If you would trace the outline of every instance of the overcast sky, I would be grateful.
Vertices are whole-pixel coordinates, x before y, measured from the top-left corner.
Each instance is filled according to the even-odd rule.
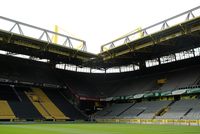
[[[98,53],[100,50],[100,46],[117,38],[139,27],[146,27],[155,23],[163,20],[190,9],[200,5],[200,0],[2,0],[1,2],[0,15],[6,17],[10,18],[27,23],[51,30],[53,30],[55,24],[62,28],[66,30],[69,35],[82,39],[86,41],[88,50],[89,52]]]

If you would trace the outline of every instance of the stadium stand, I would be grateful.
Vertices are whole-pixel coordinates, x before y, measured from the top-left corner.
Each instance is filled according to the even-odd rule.
[[[135,75],[138,71],[128,74],[126,73],[113,76],[109,75],[105,77],[104,75],[98,74],[89,74],[73,72],[60,70],[51,70],[51,66],[45,63],[34,62],[29,60],[25,60],[14,58],[16,60],[10,60],[10,62],[1,61],[2,65],[1,67],[4,74],[0,74],[1,78],[8,79],[15,81],[31,84],[51,86],[51,87],[64,86],[66,82],[70,88],[74,90],[77,94],[85,96],[107,97],[110,96],[120,96],[141,93],[146,91],[159,90],[164,90],[164,91],[177,89],[197,85],[200,75],[198,69],[198,62],[196,66],[187,65],[187,68],[179,67],[172,69],[171,68],[160,71],[161,72],[154,72],[149,69],[148,73],[138,74],[136,77]],[[24,69],[18,69],[17,67],[13,67],[12,69],[6,70],[8,65],[11,68],[11,64],[17,64],[20,63],[20,68],[26,68],[26,72]],[[156,83],[159,78],[166,78],[166,83],[160,86]],[[37,75],[33,72],[40,72]],[[3,60],[9,57],[4,57]],[[19,77],[20,75],[20,79],[16,79]],[[28,77],[32,75],[34,77]],[[39,67],[41,69],[36,69]],[[145,85],[142,83],[146,83]],[[42,79],[42,81],[39,80]]]
[[[64,115],[46,95],[41,89],[39,89],[33,88],[35,89],[31,89],[33,90],[28,92],[30,93],[26,93],[28,94],[30,99],[32,99],[32,103],[37,102],[36,105],[35,105],[38,110],[39,111],[40,111],[42,115],[44,115],[45,118],[49,119],[49,116],[53,118],[54,119],[59,120],[63,120],[70,119]]]
[[[138,118],[153,119],[159,111],[168,106],[172,101],[141,101],[143,102],[132,103],[118,104],[114,104],[110,107],[104,109],[104,110],[97,113],[96,118]],[[123,114],[122,112],[123,110]]]
[[[38,120],[43,119],[43,118],[37,110],[32,104],[24,92],[25,90],[26,92],[26,88],[20,87],[16,87],[16,90],[20,99],[16,100],[9,100],[9,99],[7,100],[15,115],[18,119],[27,120]]]
[[[199,99],[189,99],[187,100],[181,100],[173,102],[174,101],[146,101],[138,102],[132,105],[128,103],[126,104],[113,104],[112,106],[108,107],[101,111],[97,112],[97,115],[96,113],[95,118],[99,118],[104,119],[108,118],[111,119],[115,118],[124,119],[122,118],[126,119],[130,118],[131,119],[155,119],[153,118],[160,119],[199,119],[200,115],[200,110],[199,105],[200,107],[200,103]],[[158,115],[161,111],[162,113],[165,108],[166,110],[165,112],[160,115]],[[118,116],[121,111],[122,111],[125,110],[120,116]],[[128,106],[128,110],[127,108]]]
[[[181,100],[177,101],[169,107],[167,112],[163,115],[159,117],[155,117],[157,118],[166,119],[181,119],[189,117],[192,117],[193,114],[191,110],[197,106],[200,102],[198,99],[194,99],[190,100]]]
[[[200,75],[200,71],[199,73],[198,67],[193,67],[191,68],[186,68],[174,71],[167,74],[165,75],[167,76],[163,77],[167,79],[167,81],[161,88],[161,90],[170,90],[182,88],[191,86],[196,85],[198,84],[196,83],[195,83],[199,77]]]
[[[67,83],[72,90],[79,95],[88,96],[102,97],[119,96],[132,95],[142,93],[149,91],[168,91],[185,88],[189,88],[194,86],[198,86],[199,78],[200,76],[198,68],[199,68],[198,61],[196,65],[190,65],[190,62],[186,61],[182,61],[174,65],[179,65],[175,67],[172,67],[174,63],[172,63],[165,65],[164,69],[159,69],[150,68],[144,73],[137,71],[129,74],[125,73],[121,74],[109,74],[105,77],[104,75],[98,74],[90,74],[65,71],[57,69],[51,72],[51,67],[44,63],[35,62],[28,60],[24,60],[15,58],[15,62],[11,59],[9,63],[4,61],[1,67],[5,69],[8,64],[13,62],[16,63],[20,63],[20,68],[27,68],[29,73],[26,77],[26,73],[22,70],[14,68],[8,70],[4,70],[4,74],[1,75],[3,78],[21,81],[25,81],[29,83],[36,83],[36,85],[40,85],[41,81],[37,81],[41,78],[45,80],[41,83],[47,83],[50,85],[58,85],[63,86]],[[46,112],[39,102],[33,102],[27,97],[27,93],[32,94],[30,88],[24,89],[19,88],[15,88],[8,86],[3,85],[0,87],[7,90],[0,90],[0,98],[7,100],[14,112],[17,118],[24,119],[43,119],[52,120],[53,116]],[[149,109],[145,104],[137,107],[138,103],[134,105],[128,109],[125,109],[130,105],[124,106],[120,106],[113,109],[105,108],[109,111],[104,111],[97,113],[96,117],[109,118],[154,118],[155,114],[161,107],[156,107],[156,101],[155,103],[155,108]],[[86,119],[86,117],[78,110],[66,99],[63,96],[59,91],[61,91],[55,88],[54,90],[43,89],[44,92],[54,104],[62,113],[68,117],[73,120],[80,119]],[[194,108],[185,116],[180,115],[179,118],[192,118],[192,111],[198,113],[198,108]],[[40,73],[37,77],[33,77],[26,79],[29,75],[35,76],[32,70],[36,70],[37,66],[41,66]],[[163,78],[166,79],[166,83],[159,85],[156,80]],[[166,113],[162,116],[155,117],[159,119],[169,118]],[[23,110],[22,107],[31,107],[28,109],[35,109],[29,111],[27,110]],[[33,113],[29,116],[28,114],[30,111]],[[62,106],[63,103],[65,103],[65,107]],[[183,65],[187,65],[187,67],[183,67]],[[20,76],[20,80],[16,78]],[[136,72],[139,75],[135,76]],[[27,63],[30,66],[26,66]],[[10,77],[15,75],[16,73],[15,77]],[[23,92],[26,91],[26,94]],[[124,112],[121,114],[119,113]]]
[[[62,85],[62,84],[58,82],[58,81],[52,72],[52,70],[51,66],[40,62],[29,60],[13,57],[2,55],[0,55],[1,70],[2,70],[0,73],[1,79],[6,80],[14,81],[17,83],[21,82],[25,84],[29,84],[52,86],[56,87],[58,85]],[[8,62],[9,61],[11,62]],[[16,66],[13,66],[14,65]]]
[[[197,85],[198,85],[197,81],[200,75],[200,73],[198,69],[199,67],[197,66],[195,67],[191,67],[178,69],[163,73],[160,73],[156,75],[152,75],[140,77],[139,78],[135,77],[124,80],[117,81],[116,83],[120,82],[120,87],[119,85],[118,89],[114,95],[117,96],[122,96],[126,95],[143,93],[146,91],[159,90],[166,91],[178,89],[182,88],[191,87]],[[161,86],[160,87],[157,83],[157,80],[160,78],[164,78],[166,79],[166,83]]]
[[[71,104],[67,98],[60,90],[56,89],[43,89],[43,90],[45,93],[51,100],[65,115],[69,116],[71,120],[79,120],[83,119],[87,120],[87,116],[81,111],[72,104]]]
[[[4,85],[0,85],[2,86],[0,88],[1,88],[0,93],[0,99],[3,100],[15,101],[19,101],[19,98],[17,96],[14,88],[9,86]]]
[[[124,109],[125,110],[133,105],[132,103],[123,103],[121,104],[113,104],[111,107],[107,108],[103,111],[98,112],[95,116],[97,117],[95,118],[114,118],[120,116],[120,113],[121,115],[123,111],[124,113]]]
[[[132,78],[126,79],[121,81],[117,81],[120,82],[120,86],[118,90],[114,95],[117,96],[123,96],[133,94],[144,93],[145,91],[149,91],[154,90],[156,89],[152,89],[156,86],[156,75],[155,77],[149,76],[144,76],[146,77]],[[144,84],[145,83],[147,84]]]
[[[166,107],[172,102],[170,101],[151,101],[147,102],[149,101],[143,101],[145,102],[140,102],[142,103],[138,106],[137,107],[141,106],[142,107],[143,107],[145,111],[140,114],[139,114],[137,118],[151,119],[155,118],[156,114],[161,110]]]
[[[15,116],[7,101],[2,101],[1,99],[0,104],[0,120],[3,119],[9,119],[12,120],[17,118]]]
[[[25,92],[25,93],[35,107],[42,116],[47,120],[53,120],[53,118],[48,112],[42,105],[39,101],[38,96],[37,97],[34,93],[30,92]]]
[[[87,120],[90,116],[95,119],[112,119],[118,123],[121,119],[139,122],[144,119],[151,120],[162,120],[162,122],[172,118],[173,124],[175,120],[196,120],[200,119],[200,103],[199,99],[200,87],[200,40],[199,36],[200,32],[200,18],[197,17],[192,19],[188,18],[183,22],[172,27],[165,28],[169,19],[163,22],[158,24],[163,26],[160,31],[155,32],[148,35],[147,29],[143,29],[141,38],[135,40],[129,41],[129,36],[119,38],[122,43],[124,38],[126,43],[114,48],[115,41],[102,46],[102,52],[97,55],[54,44],[48,40],[46,41],[38,39],[30,38],[25,35],[18,34],[11,31],[0,30],[0,49],[5,53],[0,55],[0,120],[26,120],[30,121],[39,120],[52,121]],[[70,39],[76,39],[65,36],[67,40],[63,43],[70,43]],[[42,36],[48,36],[49,31],[45,30]],[[191,9],[186,16],[194,16]],[[104,73],[92,73],[95,69]],[[124,67],[130,66],[128,73]],[[90,70],[86,72],[79,72],[83,69]],[[76,40],[81,42],[85,47],[85,42],[81,40]],[[27,57],[16,57],[23,54]],[[112,49],[103,51],[107,47]],[[117,71],[112,72],[112,69]],[[22,25],[31,26],[25,24]],[[187,99],[184,99],[185,95]]]
[[[200,108],[199,103],[196,104],[198,105],[190,109],[192,110],[190,111],[189,112],[186,116],[183,116],[183,119],[190,119],[191,120],[200,119]]]

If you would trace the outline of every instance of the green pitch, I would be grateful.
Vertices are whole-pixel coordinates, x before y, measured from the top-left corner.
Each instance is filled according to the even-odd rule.
[[[125,124],[29,124],[25,125],[0,125],[0,134],[200,134],[200,127],[190,126],[179,126],[159,125],[145,125]]]

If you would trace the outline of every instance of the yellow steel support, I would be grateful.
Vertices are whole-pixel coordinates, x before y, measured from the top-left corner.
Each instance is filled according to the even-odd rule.
[[[58,42],[58,35],[56,33],[54,36],[53,34],[52,41],[53,43],[57,44]],[[54,32],[57,33],[58,33],[58,25],[55,25],[54,28]]]
[[[57,33],[61,30],[69,35],[69,34],[65,29],[61,28],[57,25],[55,25],[54,28],[54,32]],[[56,35],[53,35],[52,40],[53,43],[58,44],[58,35],[54,34]],[[82,49],[84,44],[80,43],[82,44],[78,44],[74,46],[72,46],[76,49],[81,50]],[[77,36],[72,35],[72,36],[77,38],[77,39],[81,39],[76,37]],[[59,29],[60,29],[60,30],[59,31]]]

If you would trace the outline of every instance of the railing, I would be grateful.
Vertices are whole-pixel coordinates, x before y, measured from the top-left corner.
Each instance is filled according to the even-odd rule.
[[[175,25],[178,21],[180,24],[180,21],[186,21],[196,17],[195,14],[200,14],[200,6],[194,8],[190,10],[189,10],[177,15],[170,18],[157,23],[140,30],[138,30],[135,32],[128,34],[110,42],[101,46],[101,52],[103,52],[113,48],[120,45],[126,44],[130,42],[135,40],[135,35],[136,37],[139,33],[143,37],[156,32],[157,31],[163,30],[170,27],[171,26]]]
[[[57,44],[62,46],[66,46],[70,48],[74,48],[74,49],[78,47],[80,50],[85,51],[86,51],[86,42],[82,40],[69,36],[62,34],[51,31],[41,28],[28,24],[14,20],[4,17],[0,16],[0,29],[11,33],[15,33],[20,35],[30,37],[39,40],[44,41],[48,43],[52,43]],[[58,38],[58,42],[56,43],[53,42],[53,39],[56,35]]]

